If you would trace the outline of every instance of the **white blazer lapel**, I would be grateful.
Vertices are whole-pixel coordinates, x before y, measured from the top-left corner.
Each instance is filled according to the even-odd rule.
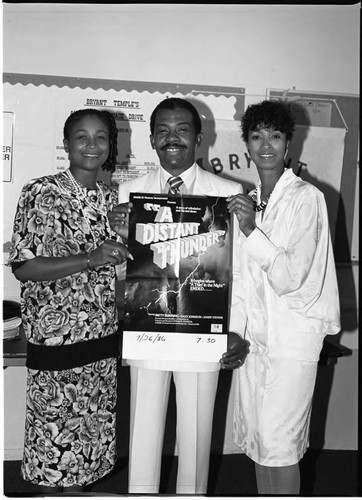
[[[161,188],[160,177],[160,168],[157,168],[149,173],[148,175],[143,176],[139,178],[142,185],[138,188],[140,192],[153,193],[160,193]]]
[[[213,195],[214,189],[211,183],[210,177],[207,172],[197,165],[196,166],[196,177],[194,186],[194,194],[207,195]]]
[[[153,171],[151,171],[149,180],[147,181],[149,182],[148,189],[149,192],[160,193],[161,191],[160,171],[160,167],[159,167]]]

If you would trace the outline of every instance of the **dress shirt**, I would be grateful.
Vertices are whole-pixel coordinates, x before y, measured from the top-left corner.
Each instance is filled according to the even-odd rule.
[[[177,176],[183,180],[183,184],[179,188],[180,194],[186,195],[187,194],[193,194],[194,185],[196,176],[196,165],[194,164],[180,175]],[[160,167],[160,181],[161,185],[160,187],[160,191],[167,194],[170,186],[169,187],[168,180],[173,175],[168,172],[162,167]]]

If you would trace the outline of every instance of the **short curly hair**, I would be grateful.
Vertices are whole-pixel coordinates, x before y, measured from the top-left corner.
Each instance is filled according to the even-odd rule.
[[[168,110],[183,109],[191,112],[196,134],[200,133],[202,128],[202,124],[201,119],[197,110],[193,104],[185,99],[172,97],[173,98],[167,98],[160,102],[153,111],[151,115],[150,122],[150,130],[152,135],[154,134],[156,118],[158,111],[166,109]]]
[[[85,116],[96,116],[106,124],[109,132],[109,154],[107,159],[102,166],[103,170],[114,172],[116,165],[118,152],[117,141],[118,131],[114,115],[108,111],[104,110],[99,110],[92,108],[85,108],[71,113],[65,122],[63,132],[64,139],[69,140],[70,132],[73,125],[79,121]]]
[[[242,139],[243,137],[244,142],[248,142],[249,132],[259,130],[262,128],[277,130],[286,134],[287,141],[291,141],[295,127],[295,123],[290,112],[289,106],[283,102],[278,100],[265,100],[259,103],[249,105],[241,119]]]

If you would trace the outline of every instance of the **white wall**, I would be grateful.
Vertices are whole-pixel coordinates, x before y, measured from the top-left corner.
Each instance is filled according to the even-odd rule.
[[[248,93],[265,94],[265,87],[286,88],[294,86],[298,89],[354,93],[359,93],[359,5],[282,6],[272,5],[115,5],[4,4],[4,72],[43,74],[128,80],[240,86],[246,86]]]
[[[24,73],[75,77],[245,87],[248,94],[265,95],[266,88],[296,89],[326,92],[359,94],[359,67],[360,5],[196,5],[135,4],[115,5],[7,4],[3,6],[3,71],[9,73]],[[331,394],[326,432],[326,448],[357,449],[357,364],[348,364],[348,358],[344,358],[336,372]],[[357,329],[346,333],[347,346],[357,351],[358,345]],[[5,270],[5,291],[14,287],[14,280],[9,270]],[[25,168],[30,172],[35,166],[26,162],[23,154]],[[11,381],[7,379],[6,391],[12,391]],[[355,286],[357,291],[357,272],[353,268]],[[353,373],[343,368],[347,365],[353,367]],[[347,392],[351,398],[342,398]],[[34,128],[38,123],[34,115]]]

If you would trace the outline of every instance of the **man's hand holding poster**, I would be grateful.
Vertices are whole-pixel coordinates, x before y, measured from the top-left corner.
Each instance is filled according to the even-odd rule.
[[[133,206],[129,219],[129,234],[128,247],[135,260],[127,262],[123,351],[123,357],[129,359],[160,359],[198,361],[218,361],[227,348],[227,338],[231,253],[231,222],[225,198],[196,196],[174,196],[133,193],[129,196]]]

